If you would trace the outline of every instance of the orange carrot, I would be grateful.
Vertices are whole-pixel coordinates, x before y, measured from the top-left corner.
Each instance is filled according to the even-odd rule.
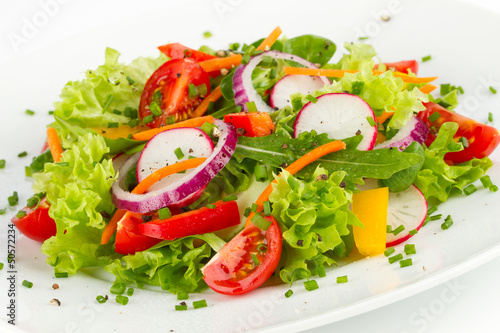
[[[376,119],[377,123],[382,124],[390,117],[394,114],[394,112],[390,112],[384,111],[380,116],[376,116]]]
[[[194,159],[189,159],[158,169],[147,177],[136,186],[131,193],[136,194],[142,194],[155,183],[168,176],[185,170],[195,168],[204,162],[207,158],[192,158]],[[106,244],[109,240],[117,228],[117,224],[127,211],[128,210],[117,209],[115,213],[105,228],[101,237],[101,244]]]
[[[223,69],[229,69],[236,66],[241,65],[242,55],[238,54],[235,54],[228,57],[211,59],[200,62],[199,61],[199,65],[207,72],[211,72]]]
[[[52,127],[48,127],[47,130],[47,143],[54,161],[55,163],[60,162],[62,155],[63,149],[60,142],[56,129]]]
[[[205,116],[203,117],[199,117],[195,119],[190,119],[169,125],[164,126],[159,128],[155,128],[140,132],[136,133],[131,137],[135,140],[149,140],[155,135],[163,131],[175,128],[186,127],[198,127],[202,125],[206,122],[213,123],[214,119],[212,116]]]
[[[208,109],[210,102],[214,102],[214,103],[222,96],[222,92],[221,91],[220,86],[219,86],[212,90],[212,91],[198,106],[190,116],[192,118],[200,117],[203,116]]]
[[[292,175],[296,173],[302,169],[306,166],[320,158],[328,154],[344,149],[346,147],[344,142],[337,140],[338,141],[333,141],[318,147],[306,154],[302,156],[285,169],[288,172]],[[272,191],[272,184],[277,183],[276,179],[271,182],[261,194],[255,202],[257,205],[257,212],[261,212],[263,209],[263,203],[268,200],[269,196]],[[245,226],[249,225],[255,213],[251,212],[248,217],[246,221]]]
[[[263,42],[258,46],[256,50],[258,51],[260,50],[264,51],[267,49],[265,48],[270,48],[277,40],[280,35],[281,35],[282,31],[280,27],[278,26],[273,30],[269,36],[265,38]]]
[[[435,90],[437,88],[436,86],[431,84],[428,84],[420,88],[420,91],[423,93],[428,94]]]
[[[284,70],[286,75],[309,75],[318,76],[339,77],[343,77],[347,73],[357,73],[357,70],[349,70],[327,69],[304,68],[294,67],[285,67]],[[414,77],[407,74],[402,73],[398,72],[392,72],[395,77],[400,77],[404,82],[413,83],[427,83],[435,80],[438,77]],[[385,73],[377,70],[373,70],[373,74],[378,75]]]

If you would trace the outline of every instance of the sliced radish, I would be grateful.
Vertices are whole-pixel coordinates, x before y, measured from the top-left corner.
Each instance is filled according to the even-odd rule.
[[[248,102],[254,102],[259,112],[270,112],[274,109],[264,102],[253,86],[252,79],[252,74],[256,67],[262,60],[265,55],[277,59],[281,59],[293,61],[303,66],[310,68],[318,68],[314,64],[298,56],[291,54],[275,51],[267,51],[253,57],[250,60],[247,64],[238,66],[234,73],[232,81],[233,82],[234,100],[235,104],[242,106],[243,111],[248,111],[246,104]],[[331,83],[328,78],[324,77],[320,77],[324,84],[330,85]]]
[[[421,144],[426,140],[429,133],[429,129],[425,123],[419,118],[414,115],[407,123],[405,127],[401,128],[396,135],[392,138],[375,146],[374,149],[378,149],[391,147],[395,147],[402,151],[415,141]]]
[[[392,233],[387,233],[386,240],[386,247],[389,247],[397,245],[409,239],[413,235],[410,235],[410,231],[420,229],[425,221],[427,214],[427,202],[421,191],[416,186],[412,185],[407,189],[400,192],[390,192],[389,195],[387,220],[387,224],[394,230],[403,225],[405,229],[396,235]],[[365,179],[365,184],[358,187],[362,190],[367,190],[379,187],[376,179]]]
[[[334,139],[343,139],[362,134],[363,138],[357,148],[359,150],[369,150],[373,149],[377,135],[377,127],[370,124],[368,118],[372,119],[375,124],[375,116],[370,106],[361,98],[355,95],[344,93],[333,93],[320,96],[315,103],[308,102],[298,114],[294,126],[294,135],[296,139],[300,133],[315,130],[318,134],[327,133],[329,138]]]
[[[324,87],[325,83],[321,78],[317,76],[295,75],[286,75],[275,84],[270,95],[270,104],[272,108],[279,109],[291,104],[291,100],[290,95],[296,93],[301,93],[305,95],[311,94],[313,92]]]

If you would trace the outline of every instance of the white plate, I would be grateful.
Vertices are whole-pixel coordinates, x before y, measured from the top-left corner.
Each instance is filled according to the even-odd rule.
[[[383,60],[418,59],[430,53],[432,60],[421,65],[421,76],[440,75],[439,83],[450,82],[463,87],[467,94],[462,99],[461,112],[483,122],[500,103],[500,94],[492,95],[486,90],[500,75],[497,56],[500,47],[491,41],[489,32],[500,31],[498,16],[468,5],[451,1],[428,1],[415,2],[357,1],[353,3],[334,1],[305,7],[302,1],[273,2],[267,1],[222,1],[190,3],[171,10],[154,13],[78,36],[10,63],[1,69],[0,91],[2,95],[0,117],[1,158],[7,159],[7,167],[0,171],[2,209],[12,191],[17,190],[23,203],[30,194],[30,181],[24,177],[24,166],[38,153],[44,139],[44,125],[51,120],[46,114],[65,82],[80,78],[83,70],[101,65],[105,46],[110,46],[121,50],[124,62],[141,55],[154,55],[156,45],[178,40],[188,46],[198,46],[204,43],[223,48],[230,42],[250,42],[267,34],[278,24],[289,37],[311,32],[333,39],[339,48],[335,60],[342,54],[342,43],[367,34]],[[294,287],[294,295],[288,299],[283,298],[288,286],[265,287],[242,297],[228,297],[208,292],[191,296],[191,300],[206,299],[209,305],[206,309],[175,312],[174,305],[178,303],[173,295],[155,290],[137,290],[126,307],[110,301],[102,306],[94,300],[97,295],[108,294],[112,277],[101,271],[85,270],[69,279],[54,279],[51,267],[45,264],[37,243],[20,236],[16,245],[17,310],[16,327],[29,332],[97,331],[185,331],[226,332],[251,329],[299,331],[350,317],[418,293],[469,270],[500,254],[499,193],[484,191],[479,184],[480,191],[469,197],[455,198],[440,207],[440,213],[453,215],[455,223],[448,231],[441,231],[439,222],[429,224],[411,241],[417,248],[413,266],[404,269],[389,264],[384,256],[351,263],[331,271],[327,278],[317,279],[321,289],[307,293],[298,282]],[[6,249],[7,216],[1,216],[0,248]],[[500,184],[500,168],[497,164],[490,172],[493,182]],[[3,294],[8,288],[6,280],[8,273],[5,266],[0,285]],[[349,283],[336,285],[335,277],[348,274]],[[386,23],[379,19],[383,10],[391,12],[391,20]],[[25,279],[35,283],[32,289],[23,288],[20,284]],[[210,40],[200,39],[201,33],[208,30],[214,35]],[[52,306],[47,302],[54,297],[62,302],[61,307]],[[24,114],[26,107],[37,111],[37,116],[30,117]],[[496,152],[491,158],[500,163],[500,153]],[[18,158],[17,153],[28,151],[28,157]],[[56,281],[61,288],[54,291],[50,286]],[[9,209],[9,218],[17,209]]]

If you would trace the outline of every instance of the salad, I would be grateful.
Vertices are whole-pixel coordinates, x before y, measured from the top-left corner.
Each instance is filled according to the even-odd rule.
[[[316,289],[314,278],[324,276],[338,260],[357,250],[363,256],[391,255],[391,248],[415,235],[425,222],[433,219],[438,205],[453,196],[468,195],[478,189],[471,183],[479,180],[486,189],[497,191],[485,173],[493,164],[487,157],[500,142],[499,130],[455,113],[460,87],[441,85],[441,98],[432,97],[434,78],[419,77],[417,60],[388,63],[377,59],[374,47],[364,43],[345,44],[347,52],[337,64],[329,62],[338,47],[327,38],[310,35],[282,39],[279,27],[266,38],[247,45],[234,43],[226,50],[217,51],[205,46],[198,51],[177,43],[160,46],[161,56],[154,58],[139,58],[126,65],[119,62],[119,52],[107,48],[103,66],[87,71],[84,80],[70,82],[63,88],[60,101],[55,103],[54,122],[47,127],[47,145],[28,167],[34,182],[34,195],[12,220],[21,233],[42,243],[42,250],[57,277],[72,275],[84,267],[99,266],[116,277],[111,291],[122,295],[128,286],[156,285],[174,294],[198,293],[208,287],[222,294],[234,295],[249,292],[272,278],[291,285],[302,279],[307,290]],[[412,263],[395,256],[388,258],[404,267]],[[447,217],[441,228],[449,228],[454,221]]]

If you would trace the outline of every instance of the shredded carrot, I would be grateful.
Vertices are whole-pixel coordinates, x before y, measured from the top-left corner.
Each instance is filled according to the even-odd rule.
[[[175,128],[186,127],[198,127],[202,125],[206,122],[213,123],[214,119],[212,116],[206,116],[202,117],[199,117],[195,119],[190,119],[180,122],[158,128],[155,128],[140,132],[136,133],[131,137],[135,140],[148,140],[157,134],[161,132]]]
[[[60,162],[62,155],[63,149],[60,142],[56,129],[52,127],[48,127],[47,130],[47,143],[54,161],[55,163]]]
[[[212,90],[212,91],[198,106],[191,114],[190,117],[193,118],[199,117],[203,116],[208,109],[209,106],[211,102],[215,103],[222,95],[221,91],[220,86],[219,86]]]
[[[273,30],[269,36],[265,38],[263,42],[258,46],[256,50],[258,51],[260,50],[264,51],[267,49],[265,48],[270,48],[277,40],[280,35],[281,35],[282,31],[280,27],[278,26]]]
[[[318,76],[339,77],[343,77],[347,73],[357,73],[357,70],[349,70],[327,69],[306,68],[292,67],[285,67],[284,70],[286,75],[307,75]],[[407,74],[402,73],[398,72],[392,72],[395,77],[401,78],[404,82],[413,83],[427,83],[435,80],[438,77],[414,77]],[[379,75],[385,72],[373,70],[373,74]]]
[[[384,111],[380,116],[376,116],[376,119],[377,123],[382,124],[390,117],[394,114],[394,112],[390,112]]]
[[[235,54],[228,57],[211,59],[200,62],[199,61],[199,65],[207,72],[211,72],[223,69],[229,69],[236,66],[241,65],[242,55],[238,54]]]
[[[142,194],[155,183],[164,178],[173,174],[189,169],[195,168],[204,162],[207,158],[192,158],[158,169],[143,180],[133,189],[131,193],[136,194]],[[105,228],[101,237],[101,244],[106,244],[109,240],[117,228],[117,224],[127,211],[128,210],[117,209],[115,213]]]
[[[428,94],[435,90],[437,88],[436,86],[431,84],[428,84],[424,86],[419,89],[422,93]]]
[[[288,172],[292,175],[296,173],[302,169],[306,166],[312,163],[318,159],[328,154],[344,149],[346,147],[344,142],[337,140],[338,141],[333,141],[318,147],[306,154],[302,156],[285,169]],[[276,179],[271,182],[261,194],[255,202],[257,205],[257,212],[261,212],[263,209],[263,203],[268,200],[269,196],[272,191],[272,184],[277,183]],[[245,226],[249,225],[255,213],[251,212],[248,217],[246,221]]]

